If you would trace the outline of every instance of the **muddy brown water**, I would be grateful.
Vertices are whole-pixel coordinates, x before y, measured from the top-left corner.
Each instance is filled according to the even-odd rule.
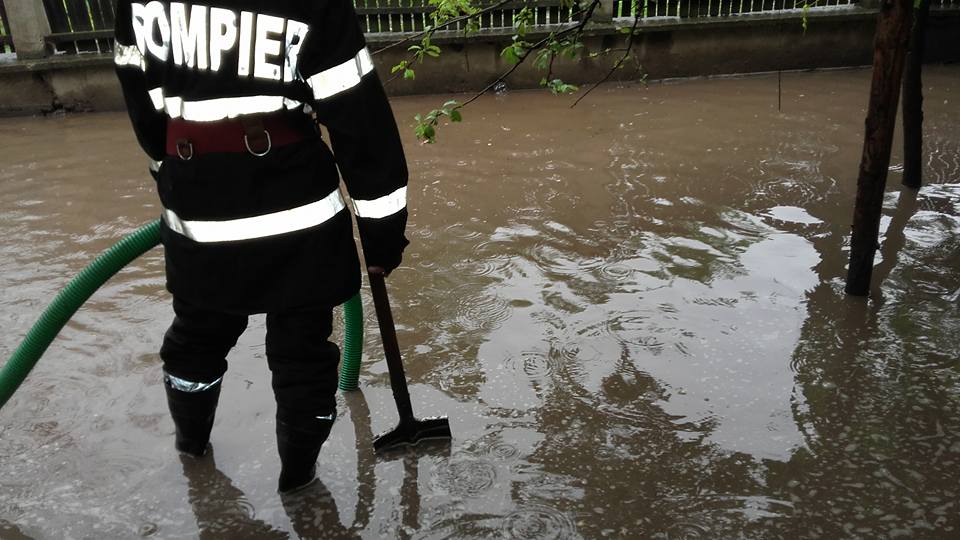
[[[900,189],[900,150],[894,150],[876,275],[884,279],[869,301],[845,298],[842,288],[870,72],[848,71],[784,75],[782,112],[778,112],[775,76],[605,88],[571,111],[568,100],[536,92],[510,92],[484,98],[466,109],[464,124],[442,128],[437,146],[406,141],[411,168],[409,250],[390,283],[416,413],[450,415],[454,441],[378,458],[371,451],[371,436],[393,426],[396,416],[366,291],[367,337],[359,393],[340,396],[340,418],[319,460],[322,485],[286,507],[274,492],[277,474],[272,400],[263,348],[263,317],[256,317],[232,354],[212,440],[213,458],[183,462],[174,450],[156,350],[172,316],[158,248],[116,276],[74,317],[0,416],[0,538],[265,538],[308,537],[419,538],[715,538],[880,537],[957,538],[960,529],[960,66],[930,67],[926,73],[926,186],[916,194]],[[124,114],[0,120],[0,356],[7,357],[57,291],[98,253],[160,212],[159,205]],[[444,97],[395,99],[400,124]]]

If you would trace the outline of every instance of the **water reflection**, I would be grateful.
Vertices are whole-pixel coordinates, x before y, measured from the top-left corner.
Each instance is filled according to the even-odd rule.
[[[31,537],[23,533],[19,526],[14,523],[11,523],[4,519],[0,519],[0,533],[2,533],[2,538],[9,540],[33,540]]]
[[[252,539],[285,539],[289,536],[255,517],[255,510],[246,498],[243,492],[235,487],[228,477],[216,467],[213,449],[208,449],[207,455],[201,458],[181,454],[180,458],[184,475],[188,480],[188,499],[195,515],[200,538],[205,540],[226,537]]]
[[[937,339],[945,327],[956,327],[956,309],[942,310],[947,298],[925,292],[938,283],[956,285],[955,255],[946,250],[923,251],[910,237],[927,227],[916,210],[931,203],[924,200],[943,191],[943,185],[916,191],[904,189],[895,200],[881,249],[883,259],[874,270],[876,282],[871,301],[845,297],[838,280],[824,282],[808,294],[809,314],[792,361],[797,381],[796,421],[805,434],[806,444],[785,464],[770,464],[767,475],[770,486],[793,504],[793,515],[806,524],[802,529],[793,520],[783,530],[786,534],[813,533],[826,537],[847,536],[892,537],[907,536],[948,537],[958,528],[957,488],[960,478],[956,466],[960,451],[960,402],[957,392],[956,341]],[[936,358],[952,358],[946,366],[937,364]],[[905,294],[917,299],[916,303],[903,302]],[[918,271],[928,283],[916,280]],[[834,275],[842,273],[842,267],[833,269]],[[954,242],[948,234],[940,239]]]
[[[283,506],[292,524],[294,531],[298,537],[304,540],[323,539],[340,539],[359,538],[357,532],[341,525],[339,512],[334,498],[322,481],[316,481],[305,489],[296,493],[282,497]]]
[[[0,430],[0,535],[187,538],[228,528],[232,536],[404,538],[660,538],[953,537],[957,535],[960,444],[960,311],[960,111],[954,107],[958,68],[930,68],[927,185],[916,194],[899,190],[896,165],[891,172],[875,286],[870,300],[847,299],[842,289],[868,72],[786,74],[783,114],[770,104],[776,83],[764,78],[611,89],[571,110],[563,103],[520,92],[472,104],[474,125],[447,130],[440,146],[408,145],[411,164],[411,247],[390,285],[415,411],[450,416],[454,439],[449,447],[375,456],[372,434],[394,427],[396,414],[376,332],[367,332],[361,393],[343,395],[335,431],[321,453],[320,484],[297,501],[276,496],[272,398],[263,357],[263,323],[256,317],[232,357],[213,440],[218,464],[186,475],[172,450],[155,351],[169,315],[159,252],[119,275],[77,316],[3,413]],[[0,322],[0,349],[10,351],[48,299],[90,256],[158,212],[122,114],[52,120],[5,120],[0,135]],[[429,99],[409,98],[395,102],[401,120],[422,109]],[[78,148],[77,156],[30,142],[55,136]],[[122,202],[105,206],[105,191]]]

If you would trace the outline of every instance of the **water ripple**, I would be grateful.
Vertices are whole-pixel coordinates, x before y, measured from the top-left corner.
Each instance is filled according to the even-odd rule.
[[[550,377],[557,372],[560,367],[560,358],[555,355],[551,355],[538,351],[524,351],[519,354],[519,356],[508,358],[505,363],[513,372],[521,373],[529,379],[534,380],[542,380]]]
[[[705,524],[688,521],[676,523],[655,537],[666,540],[699,540],[713,537],[708,526]]]
[[[490,331],[500,327],[503,322],[510,318],[512,311],[509,302],[497,296],[490,294],[480,296],[468,294],[461,294],[456,308],[457,320],[462,327],[468,330],[477,330]]]
[[[436,490],[460,497],[476,497],[487,491],[495,484],[497,477],[497,468],[490,461],[479,458],[452,458],[439,462],[433,471],[431,481]]]
[[[495,254],[487,255],[478,256],[476,260],[464,260],[458,261],[453,264],[453,269],[459,273],[467,276],[484,277],[506,277],[512,262],[512,256],[501,254]],[[480,248],[475,248],[474,253],[478,252]]]
[[[552,507],[540,505],[529,505],[510,513],[504,520],[501,531],[506,538],[528,540],[558,540],[572,538],[578,536],[576,526],[571,518],[566,514]]]
[[[483,451],[488,455],[495,459],[502,460],[512,460],[518,457],[520,452],[517,447],[509,443],[502,441],[494,441]]]

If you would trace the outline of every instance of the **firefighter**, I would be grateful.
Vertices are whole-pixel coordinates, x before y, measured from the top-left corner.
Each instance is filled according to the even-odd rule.
[[[360,286],[359,258],[355,246],[350,211],[355,214],[366,264],[390,271],[399,266],[405,245],[407,168],[395,121],[350,0],[272,0],[204,0],[200,3],[120,0],[117,5],[115,65],[136,137],[148,156],[162,206],[161,237],[165,249],[166,285],[172,294],[175,317],[162,343],[163,380],[176,430],[176,449],[200,457],[206,452],[228,354],[245,328],[249,314],[266,313],[266,351],[276,403],[276,434],[281,467],[277,489],[287,493],[314,480],[317,455],[336,418],[335,396],[339,350],[331,341],[332,309],[355,294]],[[348,208],[338,188],[341,174],[352,202]],[[318,133],[317,121],[328,129],[332,152]]]

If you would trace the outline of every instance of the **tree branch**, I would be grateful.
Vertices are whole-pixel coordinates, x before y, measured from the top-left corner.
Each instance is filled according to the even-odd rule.
[[[579,23],[542,39],[531,46],[526,51],[513,66],[488,85],[462,104],[460,108],[464,107],[476,100],[498,84],[502,82],[517,69],[518,69],[531,54],[552,39],[566,34],[572,31],[576,31],[575,41],[582,35],[585,25],[591,20],[595,8],[600,4],[600,0],[592,0],[590,5],[587,9],[583,18]]]
[[[576,99],[574,103],[569,108],[575,107],[592,92],[598,87],[605,82],[621,67],[623,63],[629,56],[633,46],[636,33],[641,16],[638,9],[635,17],[626,46],[626,49],[623,54],[603,78]]]

